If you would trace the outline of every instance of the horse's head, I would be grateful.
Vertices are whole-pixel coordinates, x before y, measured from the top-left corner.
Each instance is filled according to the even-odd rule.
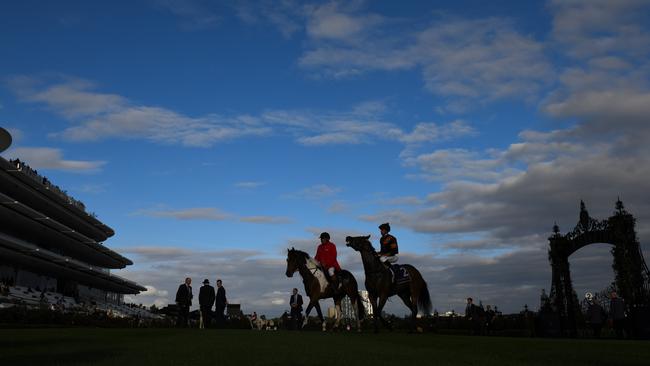
[[[291,249],[288,249],[287,263],[286,274],[287,277],[293,277],[293,275],[298,269],[300,265],[305,263],[305,260],[308,256],[308,254],[299,250],[297,250],[292,247]]]
[[[356,251],[360,252],[369,251],[374,251],[374,249],[370,241],[369,242],[370,235],[365,236],[359,236],[355,237],[347,236],[346,239],[346,246],[350,247]]]

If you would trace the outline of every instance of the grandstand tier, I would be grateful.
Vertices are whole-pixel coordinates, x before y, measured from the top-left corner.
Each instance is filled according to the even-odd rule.
[[[80,300],[121,302],[123,294],[136,294],[147,289],[136,283],[110,273],[110,269],[118,269],[134,263],[130,260],[100,243],[115,234],[113,230],[86,211],[85,205],[72,197],[20,160],[8,161],[0,156],[0,280],[6,284],[56,293]]]

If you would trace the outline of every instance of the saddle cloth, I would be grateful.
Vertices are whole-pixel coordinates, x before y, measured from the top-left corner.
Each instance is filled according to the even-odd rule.
[[[409,283],[411,279],[408,271],[406,267],[402,265],[396,264],[392,264],[390,268],[392,275],[393,283],[396,285],[403,285]]]

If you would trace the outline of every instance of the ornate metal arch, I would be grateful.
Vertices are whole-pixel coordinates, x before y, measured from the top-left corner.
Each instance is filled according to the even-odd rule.
[[[560,333],[564,335],[573,336],[577,334],[576,316],[579,311],[579,303],[573,287],[570,275],[569,256],[581,248],[591,244],[600,243],[612,244],[613,268],[616,276],[615,283],[618,292],[625,302],[628,309],[644,307],[649,304],[650,296],[650,273],[643,257],[635,229],[636,219],[624,209],[623,203],[619,199],[616,203],[616,208],[614,214],[606,220],[597,220],[590,217],[584,203],[580,201],[580,218],[578,223],[572,231],[564,235],[560,234],[557,224],[553,228],[553,235],[549,237],[549,259],[552,269],[552,283],[550,295],[550,299],[553,309],[559,316]]]

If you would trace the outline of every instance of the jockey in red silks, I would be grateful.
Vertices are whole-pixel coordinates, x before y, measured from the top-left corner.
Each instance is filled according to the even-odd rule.
[[[331,242],[329,233],[323,232],[320,236],[321,243],[318,247],[315,259],[320,264],[329,280],[331,281],[334,288],[337,288],[337,283],[336,272],[341,270],[339,263],[337,261],[337,252],[335,244]]]

